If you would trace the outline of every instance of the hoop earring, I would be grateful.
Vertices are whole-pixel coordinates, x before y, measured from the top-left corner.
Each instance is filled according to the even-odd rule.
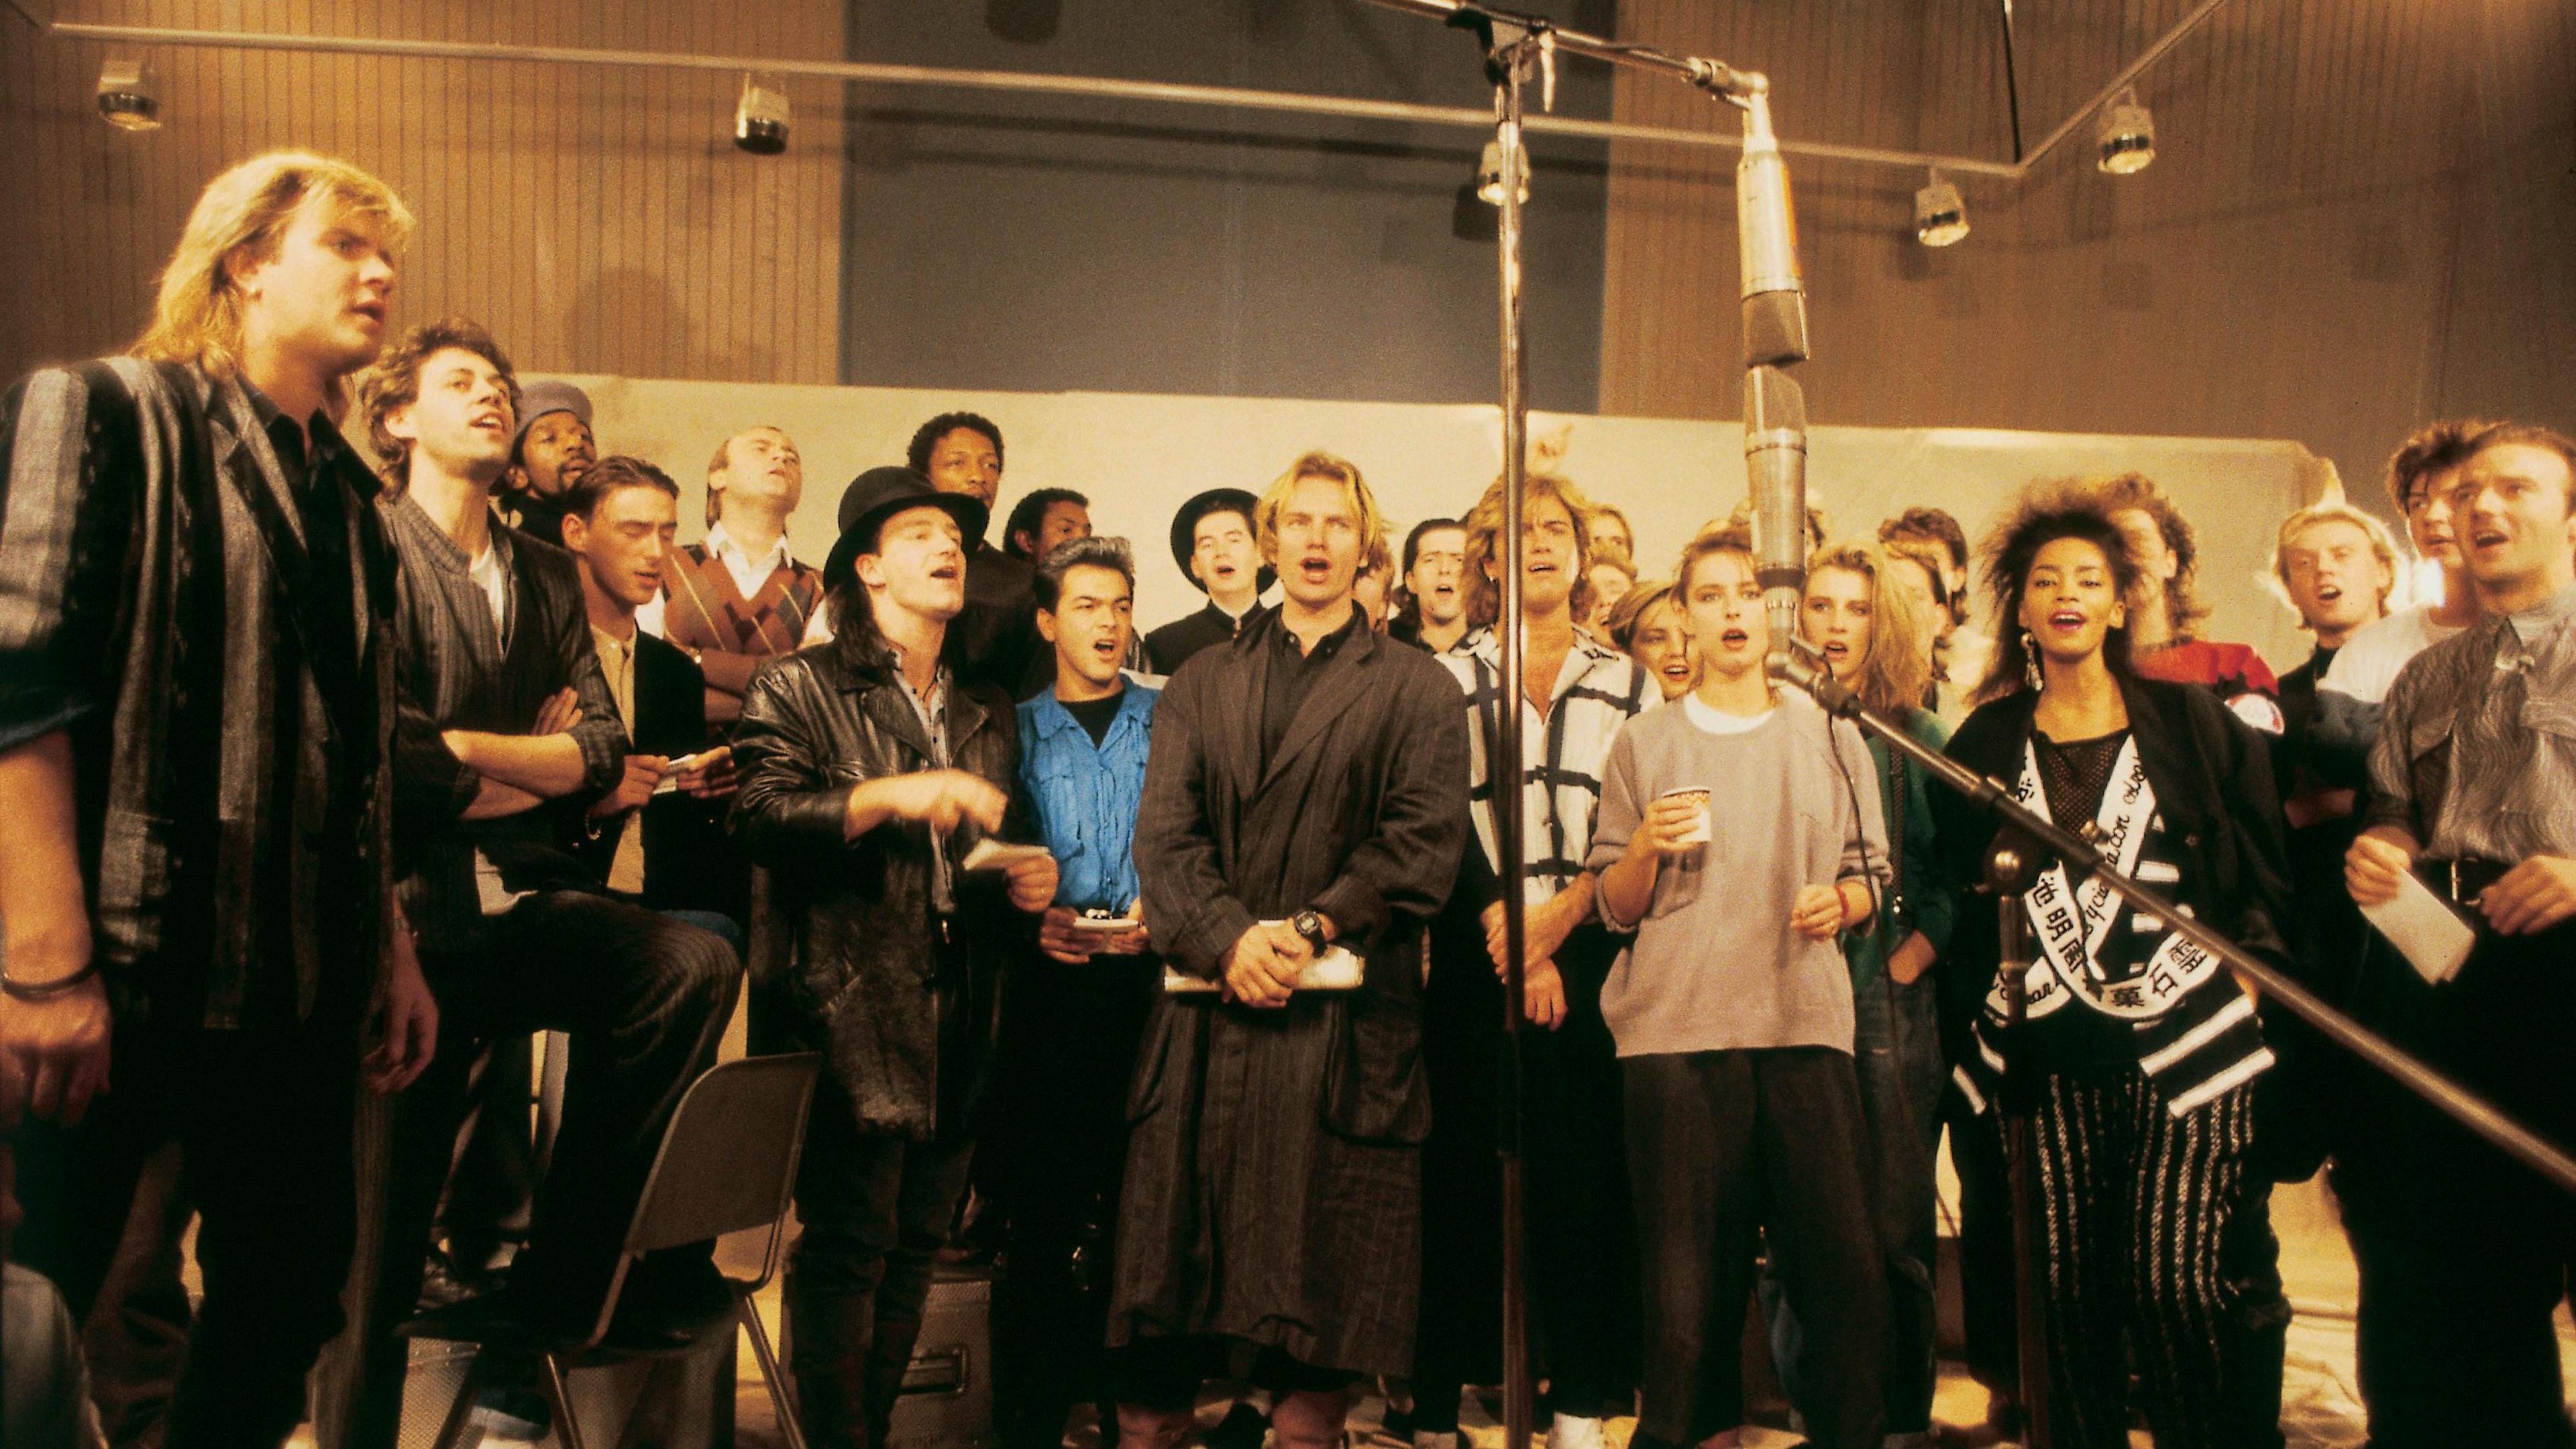
[[[2025,653],[2024,664],[2025,678],[2030,689],[2035,693],[2044,690],[2045,680],[2035,639],[2031,632],[2026,629],[2021,632],[2021,642]]]

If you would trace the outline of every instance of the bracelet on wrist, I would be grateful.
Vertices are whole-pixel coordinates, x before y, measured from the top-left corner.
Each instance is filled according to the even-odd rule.
[[[21,982],[0,971],[0,991],[15,999],[33,1002],[45,1001],[70,992],[98,974],[100,963],[94,958],[81,969],[67,976],[50,981],[34,983]]]

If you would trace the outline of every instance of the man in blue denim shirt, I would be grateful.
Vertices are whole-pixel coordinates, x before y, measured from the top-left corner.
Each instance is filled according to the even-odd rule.
[[[1102,1397],[1099,1367],[1115,1199],[1124,1163],[1126,1095],[1141,1032],[1163,974],[1142,926],[1099,923],[1136,920],[1140,887],[1131,847],[1141,799],[1157,692],[1122,674],[1132,639],[1133,562],[1124,539],[1088,538],[1064,542],[1043,558],[1034,580],[1038,631],[1053,647],[1055,685],[1018,706],[1021,792],[1062,872],[1056,901],[1042,918],[1036,955],[1006,965],[997,1094],[977,1181],[1004,1226],[993,1310],[997,1426],[1004,1449],[1055,1449],[1072,1402]]]

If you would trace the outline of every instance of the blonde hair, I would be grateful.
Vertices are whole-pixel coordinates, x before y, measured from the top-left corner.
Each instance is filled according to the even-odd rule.
[[[1500,583],[1487,572],[1497,561],[1503,520],[1504,482],[1497,478],[1462,521],[1466,534],[1462,575],[1466,621],[1472,626],[1493,626],[1499,619],[1501,602]],[[1579,621],[1587,615],[1594,597],[1588,574],[1591,546],[1590,521],[1597,511],[1569,479],[1552,473],[1535,473],[1525,476],[1522,503],[1524,518],[1531,503],[1543,499],[1553,500],[1568,512],[1574,533],[1574,580],[1569,602],[1570,613]]]
[[[363,217],[379,224],[387,251],[398,249],[413,228],[412,214],[384,182],[347,162],[309,152],[276,150],[242,162],[219,175],[203,190],[161,275],[151,323],[129,350],[137,358],[193,364],[220,380],[238,373],[243,343],[242,298],[228,268],[236,257],[257,261],[274,257],[295,214],[309,201],[319,199],[339,217]]]
[[[1851,683],[1867,709],[1900,719],[1920,707],[1932,680],[1932,631],[1920,600],[1889,573],[1887,549],[1869,542],[1846,542],[1819,551],[1808,563],[1809,582],[1820,571],[1832,569],[1857,575],[1866,582],[1871,619],[1869,643]]]
[[[1363,541],[1363,571],[1368,540],[1379,539],[1383,533],[1383,517],[1357,466],[1319,450],[1302,455],[1265,490],[1255,505],[1253,521],[1260,558],[1276,567],[1278,517],[1298,482],[1311,478],[1337,483],[1357,514],[1358,535]]]
[[[2361,530],[2386,579],[2379,592],[2378,605],[2383,614],[2389,609],[2400,576],[2394,540],[2384,523],[2337,497],[2291,512],[2278,528],[2269,574],[2280,598],[2298,612],[2295,598],[2290,594],[2286,552],[2298,536],[2308,528],[2330,523],[2347,523]]]
[[[1632,650],[1634,636],[1646,614],[1659,605],[1668,604],[1680,607],[1675,584],[1669,580],[1646,579],[1637,581],[1611,609],[1604,621],[1604,629],[1613,644],[1624,652]]]

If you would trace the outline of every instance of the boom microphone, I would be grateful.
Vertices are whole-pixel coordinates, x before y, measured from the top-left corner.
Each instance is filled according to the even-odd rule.
[[[1744,147],[1736,171],[1745,366],[1787,366],[1809,356],[1805,299],[1797,259],[1787,171],[1770,122],[1766,86],[1749,86],[1738,102],[1745,111]]]
[[[1771,638],[1766,664],[1773,677],[1782,677],[1794,639],[1806,554],[1805,464],[1806,460],[1805,407],[1801,388],[1789,374],[1775,366],[1756,365],[1746,373],[1744,419],[1748,492],[1752,508],[1757,581],[1762,585]]]

